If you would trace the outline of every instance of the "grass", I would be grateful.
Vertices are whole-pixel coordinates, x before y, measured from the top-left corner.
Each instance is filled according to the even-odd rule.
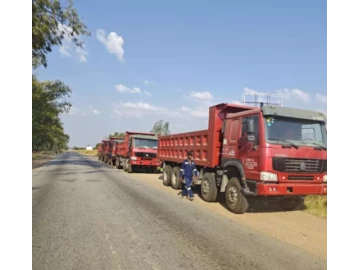
[[[56,154],[54,151],[40,151],[36,152],[32,152],[32,160],[39,160],[46,159],[50,158]]]
[[[318,196],[312,195],[306,197],[304,202],[305,208],[305,210],[304,211],[321,218],[327,218],[327,195]]]
[[[77,152],[85,155],[92,156],[97,156],[98,154],[98,153],[97,149],[91,150],[80,149],[78,150],[74,150]]]

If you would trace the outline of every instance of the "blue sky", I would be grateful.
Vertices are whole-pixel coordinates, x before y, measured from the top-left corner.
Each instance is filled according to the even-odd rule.
[[[107,134],[124,130],[149,131],[155,121],[162,119],[170,122],[171,133],[207,128],[207,107],[216,103],[241,101],[243,92],[260,92],[283,93],[285,106],[327,111],[327,8],[325,0],[312,1],[308,0],[236,1],[195,1],[135,0],[129,1],[113,0],[93,1],[75,0],[75,7],[93,35],[83,39],[87,47],[82,51],[65,41],[62,47],[55,48],[49,56],[47,69],[41,69],[36,72],[41,80],[62,80],[71,87],[74,93],[71,98],[73,108],[70,114],[62,117],[65,130],[71,136],[70,145],[84,146],[97,143]]]

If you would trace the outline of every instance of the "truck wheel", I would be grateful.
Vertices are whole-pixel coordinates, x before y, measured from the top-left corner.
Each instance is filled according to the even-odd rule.
[[[167,165],[166,165],[163,171],[163,185],[168,186],[171,184],[172,168],[171,166]]]
[[[236,214],[242,214],[246,212],[249,206],[248,202],[246,198],[242,193],[242,189],[240,185],[239,181],[236,177],[232,177],[227,184],[225,193],[226,201],[228,207],[230,211]]]
[[[216,187],[215,177],[213,173],[205,173],[202,178],[201,183],[201,194],[203,199],[208,202],[214,202],[217,200],[218,190],[217,185]]]
[[[98,161],[101,161],[101,155],[98,155]]]
[[[110,158],[109,160],[108,158],[107,165],[112,167],[113,163],[112,159]]]
[[[288,198],[290,197],[286,198],[285,198],[280,201],[279,204],[280,209],[284,211],[293,211],[297,210],[303,206],[304,200],[304,198],[300,197]]]
[[[130,163],[130,160],[128,159],[127,158],[125,162],[126,166],[125,164],[125,169],[128,173],[132,173],[133,169]]]
[[[116,160],[115,165],[117,169],[121,169],[120,161],[119,158],[116,158]]]
[[[171,185],[173,189],[178,190],[176,189],[181,189],[182,186],[182,182],[180,176],[180,168],[178,167],[174,167],[172,171],[171,178]]]

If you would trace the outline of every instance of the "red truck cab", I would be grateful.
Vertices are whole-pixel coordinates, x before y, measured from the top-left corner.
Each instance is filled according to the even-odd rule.
[[[209,119],[208,130],[163,136],[159,138],[159,158],[163,161],[165,185],[171,184],[175,188],[179,188],[178,171],[182,161],[186,156],[186,151],[190,150],[194,151],[194,160],[200,172],[200,179],[194,183],[201,185],[201,195],[205,201],[216,201],[220,192],[225,192],[226,203],[231,211],[235,213],[244,213],[248,207],[248,201],[243,191],[245,186],[249,187],[254,196],[265,196],[269,198],[280,199],[284,209],[289,210],[294,208],[302,201],[302,196],[311,194],[322,195],[327,194],[327,148],[326,119],[325,115],[319,112],[267,105],[260,108],[254,107],[230,104],[219,104],[209,108]]]
[[[144,170],[152,172],[156,172],[159,166],[159,162],[157,156],[157,149],[158,141],[157,137],[154,133],[134,132],[127,131],[125,134],[125,138],[123,142],[118,145],[116,152],[117,159],[116,162],[116,167],[121,168],[130,173],[134,171],[134,169]]]

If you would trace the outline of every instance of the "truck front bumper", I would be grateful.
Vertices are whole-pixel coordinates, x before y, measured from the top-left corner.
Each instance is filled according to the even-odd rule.
[[[327,195],[327,183],[319,184],[309,184],[293,183],[295,184],[289,183],[277,183],[272,184],[266,183],[258,183],[257,186],[256,195],[274,196],[285,195]]]

